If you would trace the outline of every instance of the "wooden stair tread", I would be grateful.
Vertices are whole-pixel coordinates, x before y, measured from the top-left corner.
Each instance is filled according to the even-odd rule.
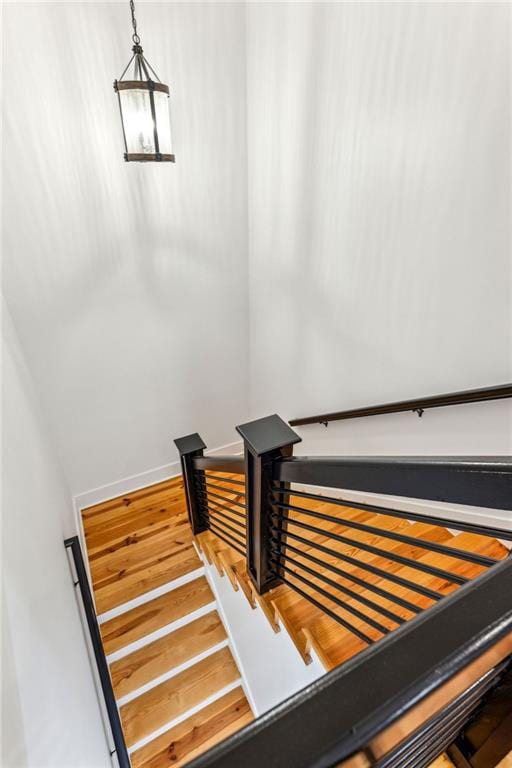
[[[245,563],[237,563],[231,567],[233,567],[238,584],[250,605],[252,609],[256,609],[255,591],[253,587],[249,576],[246,569]]]
[[[291,532],[301,536],[311,542],[311,544],[292,542],[294,546],[297,546],[305,551],[311,551],[313,554],[316,549],[313,545],[313,542],[332,547],[333,539],[328,536],[326,532],[334,532],[352,538],[352,533],[360,533],[344,524],[342,517],[338,522],[318,520],[307,516],[306,512],[301,512],[291,511],[287,519],[288,523],[292,525]],[[346,511],[346,517],[357,522],[372,524],[375,518],[374,514],[369,512],[350,509]],[[332,514],[332,506],[326,503],[322,503],[310,507],[315,511],[321,511]],[[294,520],[315,526],[318,530],[314,532],[293,525]]]
[[[313,631],[315,635],[324,648],[326,653],[331,659],[333,666],[337,666],[350,658],[365,647],[364,643],[351,633],[343,637],[332,627],[333,620],[326,621],[329,617],[321,617],[315,624]],[[503,557],[507,550],[498,542],[487,537],[463,533],[451,538],[453,546],[493,557]],[[455,590],[456,585],[441,578],[416,570],[409,566],[403,566],[399,572],[400,576],[410,580],[446,595]],[[469,579],[481,574],[481,567],[459,559],[449,571]],[[363,630],[369,636],[375,639],[381,636],[377,631],[356,617],[350,617],[350,622],[356,627]],[[438,567],[443,564],[444,556],[436,553],[426,552],[420,561]],[[398,596],[409,596],[409,591],[405,588],[391,583],[387,586],[394,589],[394,594]],[[431,603],[428,598],[418,595],[415,603],[426,609]],[[385,625],[386,621],[381,619],[379,614],[368,609],[367,615],[375,617]],[[322,633],[323,637],[319,639]],[[381,583],[385,582],[384,578]]]
[[[430,764],[428,768],[455,768],[454,764],[446,753],[441,754],[434,762]]]
[[[457,588],[453,583],[389,559],[386,554],[394,553],[472,578],[480,574],[485,568],[408,543],[386,538],[386,531],[405,533],[409,537],[444,543],[499,559],[508,553],[497,541],[474,534],[453,535],[442,527],[337,505],[318,499],[303,499],[292,494],[290,501],[304,511],[289,511],[289,528],[310,541],[290,544],[344,570],[343,578],[293,552],[292,557],[352,590],[354,596],[343,596],[344,607],[339,607],[323,595],[314,596],[376,640],[382,633],[365,622],[370,618],[393,630],[398,624],[357,599],[362,596],[408,620],[414,613],[350,580],[354,575],[425,608],[433,604],[432,600],[364,569],[364,564],[372,564],[445,594]],[[208,530],[194,539],[188,523],[182,480],[178,478],[84,510],[83,519],[97,609],[102,612],[201,566],[193,541],[216,567],[255,605],[254,591],[246,570],[245,558]],[[162,682],[120,707],[126,742],[130,747],[191,709],[239,679],[239,672],[227,646]],[[226,634],[215,610],[112,663],[111,668],[116,695],[120,699],[226,640]],[[238,688],[163,734],[132,755],[133,768],[164,768],[169,765],[182,765],[253,718],[242,691]],[[314,649],[329,668],[348,659],[367,645],[285,584],[256,600],[273,626],[278,615],[305,661],[309,661],[309,651]],[[101,628],[107,654],[114,652],[214,600],[205,579],[199,579],[103,624]],[[207,475],[208,481],[223,488],[211,490],[226,496],[225,522],[242,520],[233,511],[243,511],[232,502],[243,501],[243,487],[232,481],[239,474]],[[360,561],[351,565],[314,548],[316,542]],[[339,594],[334,586],[318,580],[317,575],[304,574],[328,593]],[[360,531],[346,524],[349,520],[374,526],[376,531]],[[320,521],[307,511],[323,511],[340,520]],[[294,519],[316,526],[317,531],[307,531],[293,524]],[[382,549],[382,553],[367,552],[359,546],[365,542]],[[329,536],[332,531],[352,540],[338,543]],[[358,607],[361,618],[346,612],[346,607]],[[245,539],[242,528],[238,540]]]
[[[88,515],[86,509],[82,513],[85,532],[90,535],[103,533],[110,528],[123,525],[138,516],[142,517],[147,513],[166,508],[171,516],[174,510],[181,511],[186,504],[182,488],[175,485],[172,489],[145,496],[143,500],[133,501],[126,499],[117,500],[117,504],[103,511],[98,511],[93,515]]]
[[[340,561],[336,555],[329,555],[312,549],[311,554],[327,563],[336,565],[346,572],[351,573],[366,580],[379,579],[380,577],[369,573],[362,565],[366,563],[379,567],[393,573],[401,568],[401,564],[388,559],[385,555],[386,551],[392,552],[409,557],[419,557],[426,551],[394,540],[386,539],[378,534],[372,535],[362,532],[350,531],[350,538],[354,540],[354,544],[341,543],[326,537],[326,545],[334,552],[356,559],[361,565],[354,564],[344,561]],[[381,554],[377,554],[358,548],[358,542],[380,547],[384,550]],[[399,531],[414,536],[413,526],[403,520]],[[383,524],[382,530],[397,530],[396,526]],[[301,544],[297,548],[307,552],[309,548]],[[293,557],[301,557],[294,552]],[[340,532],[334,527],[335,534]],[[447,533],[447,539],[451,534]]]
[[[229,481],[219,480],[214,480],[211,478],[206,478],[206,486],[207,492],[211,492],[212,496],[212,500],[218,499],[221,502],[223,501],[217,497],[223,496],[231,501],[237,501],[243,505],[245,496],[245,489],[240,486],[229,485]]]
[[[146,745],[131,755],[132,768],[166,768],[170,766],[179,767],[226,738],[254,719],[242,688],[236,688]]]
[[[361,532],[343,525],[342,519],[339,528],[332,524],[317,523],[319,529],[329,530],[338,533],[345,528],[344,534],[352,539],[385,547],[381,557],[333,540],[326,536],[326,545],[332,549],[405,577],[414,583],[424,584],[445,593],[457,587],[451,583],[433,580],[430,575],[387,559],[384,552],[389,551],[473,578],[484,570],[481,566],[470,564],[447,555],[438,554],[414,545],[380,537],[376,534]],[[353,653],[366,647],[364,643],[291,588],[285,586],[278,589],[274,599],[276,607],[287,620],[296,634],[302,629],[313,626],[316,632],[315,620],[325,627],[324,635],[320,642],[327,645],[348,643]],[[311,553],[328,563],[337,564],[347,575],[342,577],[302,557],[297,553],[291,553],[294,559],[310,567],[318,573],[323,573],[332,580],[373,601],[404,619],[412,619],[413,613],[350,581],[350,572],[397,595],[397,589],[401,596],[423,608],[432,604],[431,600],[346,562],[337,562],[337,558],[326,555],[311,548]],[[379,529],[398,530],[413,538],[452,544],[453,535],[442,527],[425,523],[411,523],[402,519],[399,527],[392,522],[399,519],[377,514],[364,521]],[[473,534],[460,534],[453,546],[470,551],[474,550],[498,559],[506,555],[506,549],[495,540]],[[351,605],[389,629],[396,628],[398,624],[371,607],[362,605],[356,598],[340,594],[335,588],[312,575],[299,570],[306,577],[329,593],[342,597],[345,605]],[[366,624],[317,593],[314,597],[370,635]],[[303,551],[310,549],[307,545],[291,541],[294,546]],[[307,592],[309,587],[298,581],[296,585]],[[299,513],[296,518],[306,520],[306,513]],[[306,536],[303,531],[297,530],[298,534]],[[381,635],[374,628],[373,634]]]
[[[512,750],[508,755],[504,757],[502,761],[495,767],[497,768],[512,768]]]
[[[181,476],[90,507],[81,512],[97,613],[101,614],[201,567],[201,563],[192,544],[192,535],[186,510],[183,482]]]
[[[100,627],[103,643],[106,654],[110,654],[143,637],[161,628],[214,601],[214,597],[206,579],[202,576],[163,595],[145,603],[103,623]]]
[[[99,614],[103,613],[132,599],[200,568],[202,564],[193,546],[191,545],[176,554],[170,553],[156,558],[155,562],[150,563],[146,562],[138,569],[133,568],[129,575],[123,575],[116,580],[94,590],[96,607]]]
[[[177,486],[183,487],[182,475],[178,475],[157,483],[134,490],[127,493],[98,503],[82,509],[82,514],[89,517],[109,509],[116,508],[123,504],[128,505],[142,498],[153,497],[157,494],[162,491],[171,489]]]
[[[184,502],[177,505],[158,505],[150,507],[141,512],[137,511],[125,513],[121,519],[115,522],[111,521],[97,529],[84,531],[90,560],[94,559],[131,543],[134,538],[143,538],[170,525],[186,524],[189,520]]]
[[[133,764],[151,768],[183,764],[253,719],[248,703],[240,687],[204,708],[205,702],[239,680],[241,676],[227,645],[227,635],[214,605],[215,599],[205,577],[194,574],[203,565],[197,553],[188,518],[183,481],[178,477],[83,510],[82,517],[96,610],[101,614],[189,573],[197,578],[102,623],[100,627],[105,653],[113,654],[131,644],[144,639],[145,645],[110,663],[110,670],[115,694],[118,700],[130,696],[135,697],[119,707],[126,744],[130,747],[194,708],[203,707],[199,712],[141,749],[131,758]],[[217,556],[217,565],[226,569],[236,585],[235,573],[231,571],[231,550],[224,550]],[[171,631],[168,626],[205,607],[207,613]],[[226,477],[226,494],[231,501],[241,498],[240,488]],[[147,643],[146,637],[160,630],[168,633]],[[151,684],[150,690],[136,694]],[[236,516],[228,511],[228,517],[234,520]],[[179,671],[184,663],[190,666]]]
[[[231,508],[216,509],[210,505],[209,512],[209,517],[211,522],[221,530],[223,529],[223,526],[230,526],[226,529],[230,536],[234,536],[234,539],[245,547],[245,540],[246,534],[244,521],[234,513]]]
[[[163,674],[170,671],[226,639],[227,635],[216,610],[207,614],[121,658],[110,665],[110,669],[115,695],[120,698],[132,692]]]
[[[382,584],[383,578],[369,572],[358,566],[344,562],[337,562],[337,558],[321,555],[324,561],[338,566],[347,574],[343,578],[328,569],[313,564],[314,569],[355,592],[369,598],[375,602],[388,608],[404,618],[411,618],[411,613],[388,600],[361,586],[350,580],[350,573],[362,578],[369,584],[384,586],[390,591],[394,590],[395,585],[390,582]],[[320,610],[291,589],[276,600],[281,608],[291,614],[295,605],[301,614],[298,620],[305,621],[304,611],[308,611],[311,617]],[[452,538],[451,534],[446,530],[422,524],[410,525],[407,529],[407,535],[430,540],[446,542]],[[402,565],[393,561],[388,560],[383,556],[374,555],[360,550],[357,556],[357,560],[379,567],[389,572],[400,573]],[[415,554],[417,560],[421,559],[427,554],[427,550],[417,548],[413,549],[410,545],[387,539],[387,551],[409,557]],[[361,604],[354,599],[345,596],[344,601],[361,609]],[[417,604],[416,593],[411,593],[406,596],[412,603]],[[347,555],[350,550],[342,544],[337,550]],[[311,567],[311,563],[295,554],[296,559]],[[321,586],[328,591],[336,591],[332,587],[322,582]],[[305,607],[302,603],[307,603],[309,608]]]
[[[220,552],[227,554],[232,565],[245,564],[245,557],[232,547],[216,536],[212,531],[208,530],[203,532],[195,538],[209,563],[215,565],[220,570],[218,561],[216,556]],[[240,545],[245,549],[245,544],[240,541]]]
[[[312,536],[308,530],[305,537],[328,545],[332,549],[336,549],[340,546],[358,551],[358,542],[377,547],[384,547],[392,545],[397,542],[382,535],[387,531],[407,534],[412,524],[403,519],[374,514],[364,520],[364,523],[370,525],[375,528],[375,532],[362,531],[343,524],[343,518],[339,523],[320,521],[315,522],[318,527],[318,534]],[[354,542],[353,544],[338,542],[330,537],[322,535],[322,531],[327,531],[344,536]],[[292,531],[304,536],[299,527],[293,525],[295,515],[287,520],[292,527]],[[351,510],[343,509],[344,516],[352,518],[355,522],[361,522],[356,514],[351,514]],[[307,545],[301,544],[301,548],[308,549]],[[302,521],[302,513],[296,519]]]
[[[239,679],[240,674],[229,649],[223,648],[210,656],[151,689],[121,707],[120,712],[123,729],[127,745],[131,746],[148,735],[189,710],[231,683]]]
[[[289,540],[293,546],[342,569],[346,574],[342,577],[292,551],[290,556],[355,593],[354,597],[347,596],[315,576],[299,570],[306,577],[326,591],[342,598],[344,602],[390,630],[399,627],[398,622],[382,614],[379,610],[358,601],[356,595],[366,598],[404,620],[413,619],[414,612],[350,580],[353,575],[403,598],[423,609],[433,605],[433,601],[410,588],[402,587],[384,577],[365,571],[364,564],[380,567],[383,571],[396,574],[412,582],[446,594],[456,589],[457,585],[386,557],[386,552],[393,553],[471,578],[478,577],[486,568],[412,544],[387,538],[385,531],[403,533],[412,539],[441,543],[499,559],[507,555],[507,550],[496,540],[475,534],[460,534],[455,537],[446,529],[433,523],[410,521],[406,519],[337,505],[318,499],[304,499],[294,495],[292,490],[289,503],[301,507],[303,511],[290,510],[287,518],[290,531],[308,539],[311,544]],[[289,632],[303,657],[307,657],[308,647],[321,648],[323,659],[330,658],[335,648],[334,660],[329,663],[329,669],[364,648],[366,644],[289,586],[283,584],[263,597],[272,606]],[[376,628],[368,626],[364,620],[341,608],[327,597],[315,593],[314,597],[375,639],[383,635]],[[206,548],[210,558],[225,563],[227,558],[223,553],[232,550],[212,533],[206,532]],[[319,543],[359,561],[360,565],[348,563],[314,548],[313,543]],[[309,515],[307,510],[325,512],[339,518],[339,522],[319,520]],[[360,531],[344,523],[348,519],[374,526],[376,532]],[[319,530],[313,533],[293,524],[294,519],[313,525]],[[381,555],[358,548],[358,543],[375,546],[382,549]],[[353,543],[339,542],[329,536],[330,531],[350,538]],[[239,566],[233,566],[239,577],[236,582],[241,586],[243,560],[240,556]],[[308,593],[308,586],[297,580],[297,586]],[[247,595],[253,605],[253,595]],[[287,576],[293,581],[293,576],[288,572]]]
[[[239,584],[234,566],[237,561],[233,556],[233,550],[229,550],[225,549],[220,551],[217,555],[223,568],[225,574],[228,578],[235,592],[239,590]]]
[[[183,483],[181,477],[134,492],[82,510],[82,517],[85,529],[92,530],[110,521],[120,521],[125,514],[136,511],[140,512],[149,507],[172,501],[179,498],[179,495],[183,493]]]
[[[135,571],[139,571],[147,565],[153,563],[163,556],[176,556],[192,544],[192,533],[187,523],[181,526],[170,526],[141,541],[135,538],[126,546],[95,559],[90,562],[90,569],[93,586],[96,590]]]

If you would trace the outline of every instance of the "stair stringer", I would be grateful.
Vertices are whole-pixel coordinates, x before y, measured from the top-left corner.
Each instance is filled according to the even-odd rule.
[[[311,643],[312,633],[304,634],[303,628],[295,629],[280,609],[275,599],[275,589],[263,595],[259,595],[248,575],[244,560],[235,551],[229,548],[220,549],[224,545],[216,540],[213,534],[201,534],[195,538],[195,545],[201,557],[201,551],[209,564],[215,567],[219,576],[227,576],[235,591],[241,590],[252,609],[259,607],[264,614],[270,626],[275,633],[280,632],[283,626],[303,661],[307,665],[312,663],[311,649],[315,653],[316,659],[322,663],[326,671],[333,665],[327,665],[323,654],[316,653],[317,641]]]
[[[256,716],[261,715],[291,695],[325,674],[325,669],[314,650],[310,653],[311,662],[306,665],[293,640],[286,631],[281,631],[270,601],[266,600],[265,607],[261,607],[265,596],[256,598],[254,590],[246,574],[241,574],[239,568],[233,568],[239,589],[235,590],[230,577],[225,574],[230,566],[225,557],[212,554],[212,543],[208,548],[213,561],[210,564],[203,554],[201,537],[196,537],[195,543],[205,566],[206,577],[215,596],[218,610],[229,637],[230,646],[240,671],[245,693]]]

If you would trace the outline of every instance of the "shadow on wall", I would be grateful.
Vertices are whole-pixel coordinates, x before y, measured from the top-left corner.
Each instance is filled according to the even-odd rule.
[[[251,307],[251,364],[253,387],[253,416],[278,410],[285,415],[330,410],[507,381],[512,377],[510,225],[510,55],[507,36],[511,9],[503,5],[369,4],[251,4],[248,11],[248,90]]]
[[[245,9],[235,4],[143,4],[138,17],[143,42],[155,67],[169,81],[177,163],[172,165],[124,163],[119,111],[112,84],[124,64],[131,45],[129,8],[117,3],[8,5],[5,10],[6,98],[13,106],[4,122],[9,155],[5,159],[6,195],[4,281],[6,297],[72,489],[81,492],[175,460],[169,438],[201,428],[212,447],[233,441],[233,425],[248,418],[247,202],[245,111]],[[38,77],[43,67],[48,77]]]

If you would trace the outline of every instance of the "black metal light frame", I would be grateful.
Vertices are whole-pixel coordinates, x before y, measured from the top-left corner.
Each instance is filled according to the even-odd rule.
[[[119,79],[114,80],[114,89],[117,93],[125,148],[124,158],[127,162],[131,161],[142,162],[175,162],[175,155],[160,152],[160,137],[159,137],[154,95],[155,91],[165,93],[169,99],[169,87],[160,81],[158,76],[145,57],[140,42],[140,38],[137,33],[137,25],[134,12],[134,2],[130,0],[133,31],[132,39],[134,44],[132,48],[132,56]],[[127,142],[121,98],[121,92],[130,90],[147,90],[149,94],[151,114],[153,126],[153,139],[156,153],[130,153]],[[134,78],[126,80],[122,80],[132,64],[134,65]]]

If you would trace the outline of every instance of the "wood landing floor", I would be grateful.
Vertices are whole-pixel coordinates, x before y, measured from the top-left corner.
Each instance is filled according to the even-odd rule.
[[[241,684],[240,673],[229,647],[227,635],[216,608],[215,598],[204,575],[204,568],[193,544],[181,478],[176,478],[83,510],[82,517],[90,572],[102,638],[128,749],[133,768],[164,768],[183,765],[252,720],[253,715]]]

